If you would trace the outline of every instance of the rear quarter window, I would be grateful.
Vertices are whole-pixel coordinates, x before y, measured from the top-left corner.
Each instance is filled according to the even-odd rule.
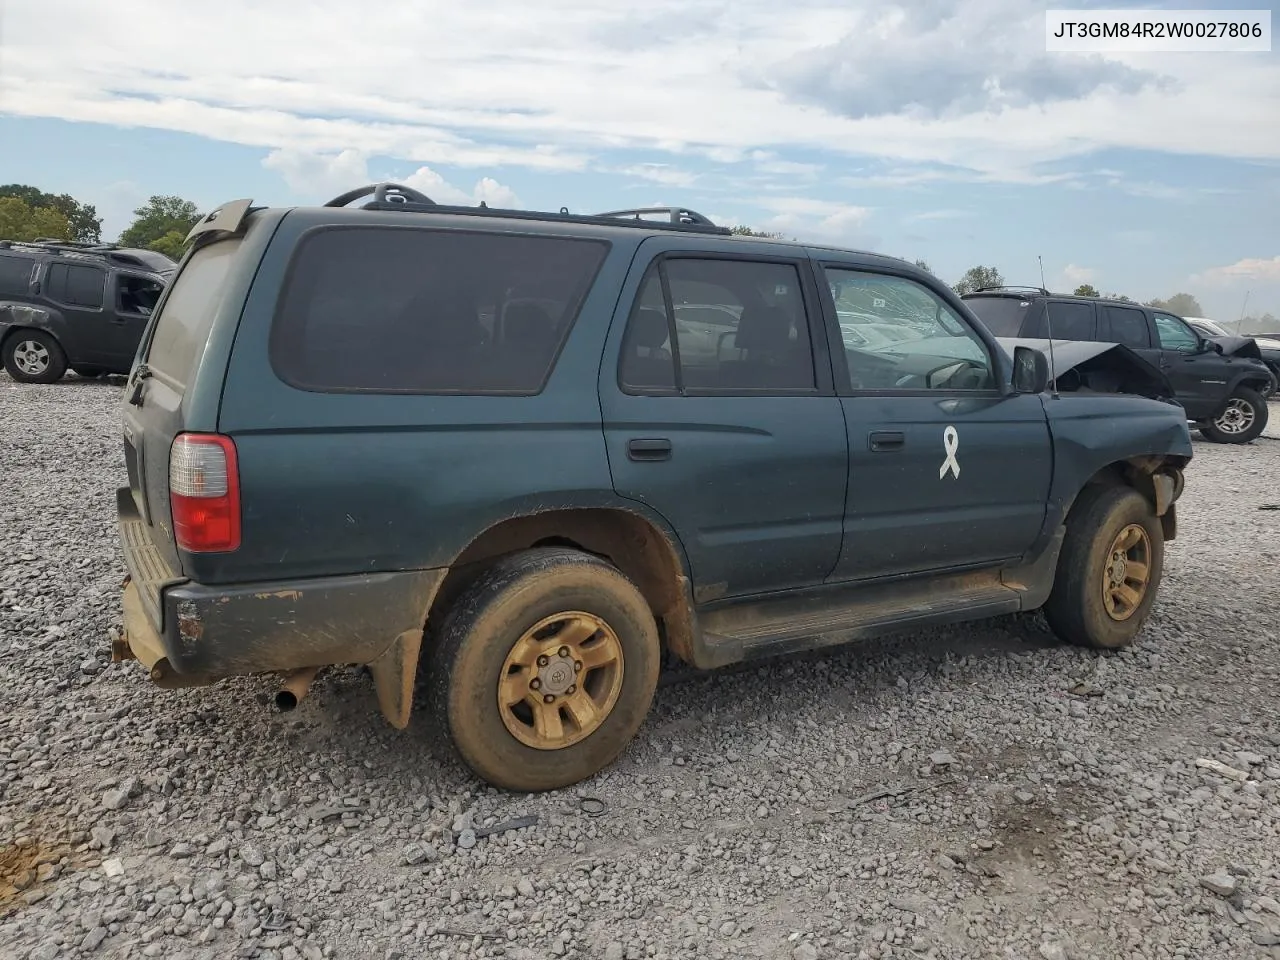
[[[242,243],[240,238],[218,241],[198,249],[180,270],[155,322],[146,358],[149,367],[184,385],[188,381],[197,358],[208,339],[216,313],[224,292],[226,278]]]
[[[289,269],[271,330],[270,358],[277,375],[296,388],[320,392],[453,393],[533,395],[541,390],[609,248],[606,242],[594,240],[401,227],[337,227],[321,229],[303,238]]]
[[[6,255],[0,255],[0,296],[8,295],[13,296],[29,294],[31,277],[35,261],[31,259]]]
[[[1006,297],[978,297],[967,298],[963,301],[995,337],[1018,337],[1030,305],[1029,301]]]

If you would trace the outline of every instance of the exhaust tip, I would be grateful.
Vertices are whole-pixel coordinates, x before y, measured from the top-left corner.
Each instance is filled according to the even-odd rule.
[[[291,690],[282,690],[278,691],[275,697],[275,706],[282,712],[288,712],[294,709],[298,704],[298,698]]]

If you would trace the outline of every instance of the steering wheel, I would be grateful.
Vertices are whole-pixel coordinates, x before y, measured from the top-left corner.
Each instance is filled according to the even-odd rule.
[[[436,205],[432,199],[415,189],[399,184],[387,182],[380,182],[351,190],[325,203],[324,207],[344,207],[354,201],[373,194],[373,203],[406,203],[410,202],[429,205]]]

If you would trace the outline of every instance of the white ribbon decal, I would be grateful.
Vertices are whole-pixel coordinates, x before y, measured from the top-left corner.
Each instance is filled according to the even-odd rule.
[[[958,448],[958,433],[954,426],[948,426],[944,429],[943,440],[946,457],[940,468],[939,479],[944,479],[949,470],[955,479],[959,478],[960,468],[956,455]]]

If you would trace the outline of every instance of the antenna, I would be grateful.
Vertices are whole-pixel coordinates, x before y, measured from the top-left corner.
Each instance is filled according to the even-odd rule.
[[[1049,344],[1049,359],[1051,371],[1052,398],[1059,399],[1058,387],[1056,379],[1056,364],[1054,356],[1054,346],[1050,315],[1050,305],[1046,300],[1045,307],[1045,322],[1046,332]],[[1045,280],[1042,256],[1037,256],[1040,270],[1041,288],[1047,292]]]
[[[1243,321],[1249,297],[1251,291],[1246,291],[1243,302],[1240,317],[1237,323],[1237,335],[1241,335]]]

